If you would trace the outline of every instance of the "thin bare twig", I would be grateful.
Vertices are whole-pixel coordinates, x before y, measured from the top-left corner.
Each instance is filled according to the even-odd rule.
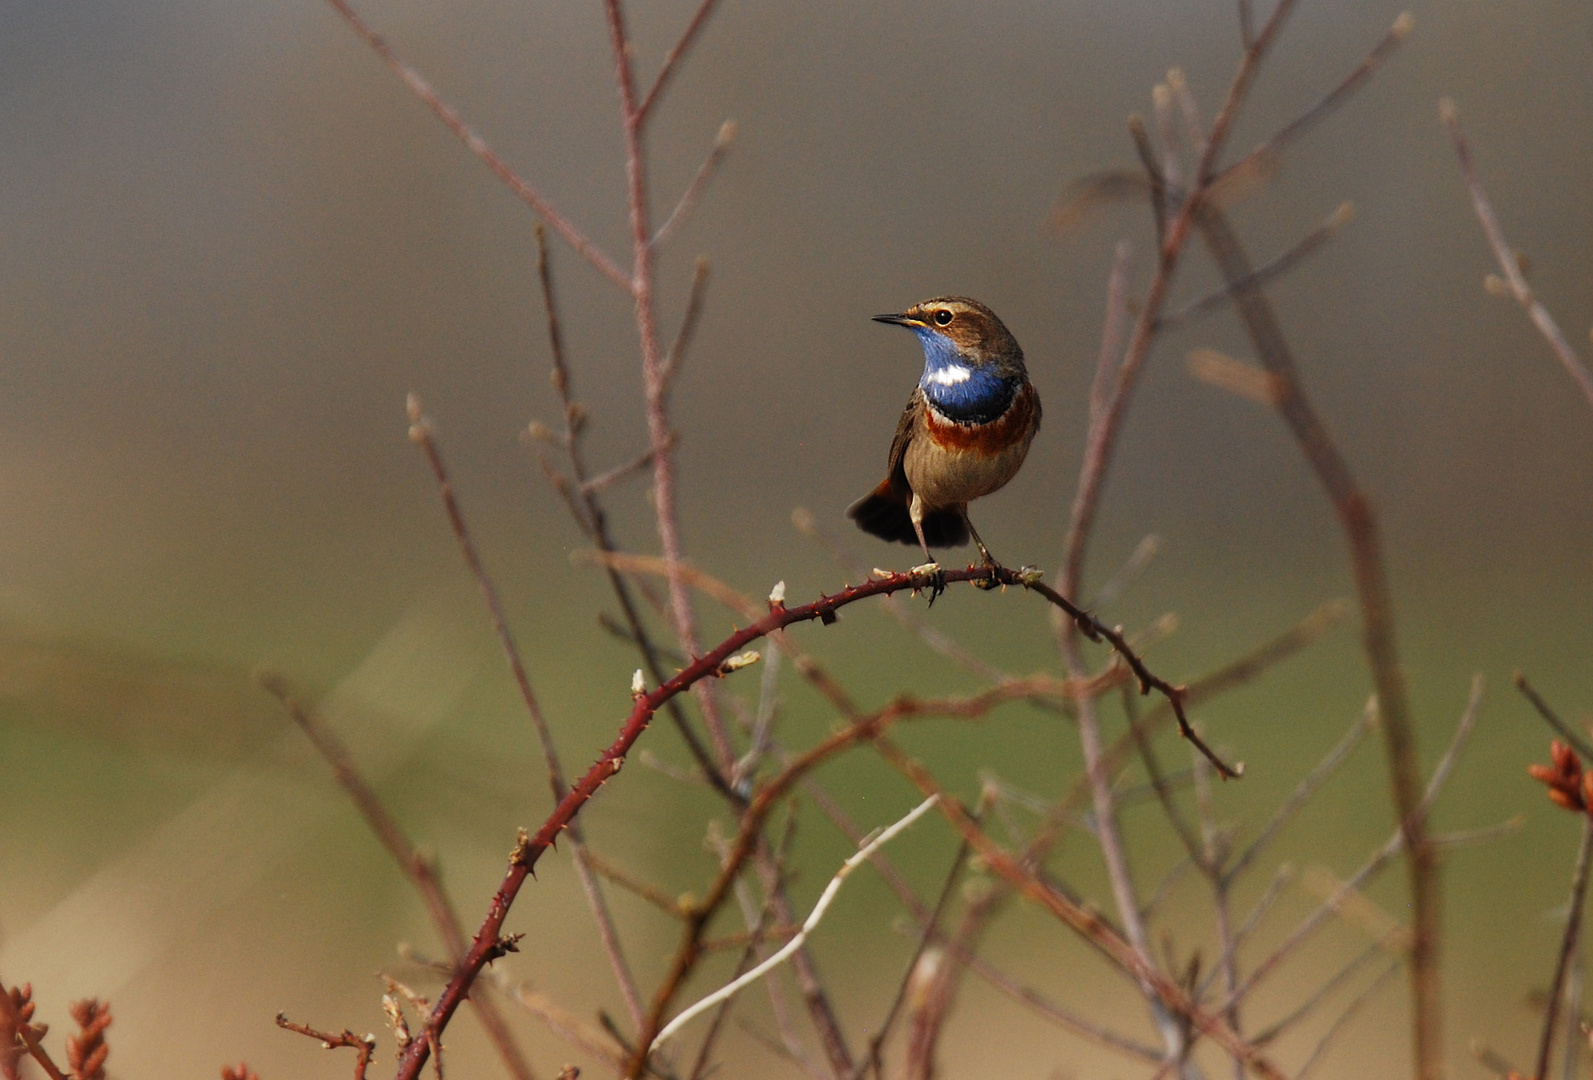
[[[565,422],[563,440],[576,486],[555,485],[563,495],[578,526],[601,551],[615,551],[617,547],[609,528],[607,515],[596,490],[583,490],[588,476],[580,440],[585,412],[573,398],[571,373],[565,353],[562,330],[549,253],[542,228],[536,230],[538,250],[538,276],[549,337],[552,370],[550,378],[563,406]],[[639,650],[649,674],[659,684],[667,678],[662,662],[674,654],[655,643],[643,622],[630,586],[622,575],[612,570],[606,574],[628,629],[629,637]],[[732,802],[737,798],[677,700],[667,705],[669,718],[710,785]],[[655,450],[650,448],[646,455],[650,465],[654,463]]]
[[[648,436],[653,453],[653,509],[663,557],[671,569],[668,578],[671,622],[679,647],[690,656],[701,651],[690,593],[677,570],[684,556],[676,501],[674,463],[671,451],[674,436],[668,418],[669,379],[658,331],[654,291],[652,236],[648,195],[647,160],[641,135],[647,102],[638,103],[630,41],[620,0],[604,0],[603,6],[620,101],[625,153],[628,213],[632,245],[631,286],[642,367]],[[719,772],[727,775],[736,757],[709,685],[699,682],[694,689]],[[656,97],[711,11],[713,4],[705,2],[690,24],[649,95],[649,101]]]
[[[1514,684],[1518,690],[1533,706],[1543,720],[1547,723],[1586,761],[1593,762],[1593,746],[1589,745],[1586,738],[1565,722],[1529,682],[1523,673],[1517,671],[1514,676]]]
[[[645,471],[651,467],[654,452],[648,450],[632,460],[613,467],[594,477],[580,482],[576,490],[583,496],[595,494],[613,485]]]
[[[588,848],[586,852],[586,859],[592,871],[623,889],[639,897],[660,910],[676,918],[682,914],[679,898],[670,896],[661,889],[642,880],[628,871]]]
[[[1341,1030],[1354,1016],[1403,966],[1403,961],[1395,960],[1388,965],[1357,997],[1347,1004],[1344,1010],[1323,1035],[1296,1075],[1295,1080],[1303,1080],[1321,1059]]]
[[[653,235],[652,243],[655,247],[664,244],[692,213],[702,193],[715,174],[735,137],[737,127],[733,121],[726,120],[719,129],[709,153],[684,191],[675,207]]]
[[[1545,1015],[1534,1077],[1547,1078],[1555,1032],[1567,974],[1576,951],[1590,869],[1593,864],[1593,816],[1585,812],[1581,815],[1583,828],[1574,870],[1565,928],[1545,1005]]]
[[[885,608],[898,622],[921,639],[926,646],[972,673],[994,684],[1013,677],[985,661],[913,610],[899,597],[892,596],[883,601]],[[869,567],[835,536],[822,528],[807,507],[798,507],[792,511],[791,519],[795,528],[823,548],[833,561],[845,571],[862,578],[869,576]]]
[[[1319,983],[1306,998],[1287,1014],[1254,1036],[1255,1042],[1264,1045],[1274,1040],[1294,1025],[1309,1015],[1333,992],[1374,959],[1388,953],[1386,942],[1379,940],[1367,946],[1333,975]]]
[[[331,6],[392,70],[433,112],[458,139],[544,221],[557,232],[592,266],[627,293],[634,291],[631,278],[607,255],[558,212],[539,191],[522,178],[479,136],[421,75],[402,60],[385,40],[372,29],[346,0],[326,0]]]
[[[1194,1001],[1182,986],[1170,979],[1098,915],[1047,882],[987,837],[957,800],[947,797],[929,771],[881,734],[872,735],[872,743],[883,758],[925,795],[941,794],[941,813],[973,847],[987,867],[1077,932],[1120,969],[1148,988],[1149,993],[1182,1023],[1210,1037],[1225,1049],[1240,1055],[1252,1071],[1271,1080],[1283,1074],[1254,1048],[1239,1038],[1217,1013],[1207,1010]],[[1176,1065],[1177,1057],[1164,1058],[1164,1063]]]
[[[663,362],[663,377],[666,387],[672,387],[684,362],[685,357],[700,321],[710,269],[708,259],[699,258],[695,261],[693,278],[689,290],[685,311],[675,337],[671,343]]]
[[[1346,460],[1304,392],[1292,352],[1274,310],[1261,289],[1244,283],[1255,275],[1234,229],[1216,205],[1205,205],[1196,216],[1196,224],[1227,285],[1234,291],[1237,311],[1259,357],[1278,388],[1276,405],[1333,507],[1347,541],[1363,619],[1363,646],[1377,695],[1395,810],[1404,829],[1413,913],[1412,983],[1413,1021],[1418,1080],[1441,1080],[1443,1063],[1440,963],[1441,916],[1436,854],[1427,840],[1424,816],[1418,812],[1421,784],[1413,718],[1398,650],[1393,607],[1376,513],[1370,500],[1358,484]]]
[[[277,1027],[320,1041],[325,1049],[352,1048],[357,1050],[358,1057],[354,1073],[354,1080],[365,1080],[366,1072],[376,1049],[376,1041],[373,1035],[358,1036],[348,1029],[336,1034],[317,1030],[308,1026],[290,1021],[285,1014],[279,1013],[276,1018]]]
[[[1293,121],[1281,128],[1269,139],[1223,170],[1216,181],[1217,185],[1226,186],[1237,181],[1242,183],[1246,176],[1271,169],[1270,163],[1287,146],[1298,139],[1325,119],[1359,89],[1414,29],[1414,16],[1408,11],[1399,15],[1386,33],[1355,69],[1321,99]]]
[[[1257,269],[1239,284],[1238,288],[1254,288],[1271,282],[1290,272],[1340,233],[1355,217],[1352,203],[1344,202],[1320,224],[1288,250]],[[1236,287],[1226,287],[1162,316],[1158,321],[1158,328],[1166,332],[1221,309],[1231,302],[1236,294]]]
[[[1523,274],[1516,252],[1509,246],[1474,165],[1469,144],[1461,130],[1453,101],[1447,98],[1440,101],[1440,115],[1454,145],[1462,174],[1470,192],[1473,208],[1502,273],[1510,293],[1527,312],[1530,319],[1544,337],[1558,360],[1577,384],[1589,404],[1593,407],[1593,374],[1572,347],[1549,312],[1536,297]]]
[[[1221,958],[1217,969],[1221,971],[1229,1001],[1224,1017],[1237,1035],[1244,1036],[1238,1004],[1231,996],[1238,983],[1237,948],[1232,921],[1230,898],[1232,879],[1223,873],[1229,841],[1217,821],[1208,768],[1202,759],[1196,758],[1194,763],[1196,790],[1196,804],[1200,818],[1203,842],[1200,862],[1212,894],[1213,909]],[[1244,1061],[1235,1053],[1232,1057],[1235,1080],[1244,1080]],[[1196,982],[1193,969],[1190,976],[1191,986]]]
[[[1235,993],[1240,999],[1273,971],[1353,892],[1360,889],[1391,860],[1404,849],[1410,831],[1402,822],[1381,848],[1374,852],[1352,876],[1346,880],[1281,943],[1253,969]],[[1484,683],[1479,674],[1473,680],[1470,696],[1449,745],[1432,772],[1416,811],[1424,819],[1456,764],[1475,726],[1482,704]]]
[[[940,922],[946,911],[971,849],[964,840],[958,847],[933,908],[923,917],[923,906],[914,893],[905,905],[919,923],[919,935],[913,952],[906,965],[892,1002],[876,1032],[869,1040],[868,1048],[853,1070],[850,1080],[860,1080],[871,1067],[878,1080],[882,1080],[884,1067],[882,1057],[883,1047],[908,996],[916,971],[940,931]],[[982,798],[977,820],[989,801]]]
[[[422,450],[433,473],[458,546],[486,604],[494,632],[508,664],[542,750],[552,797],[556,804],[566,794],[567,785],[552,734],[510,630],[496,588],[486,570],[472,538],[439,449],[432,424],[424,415],[417,396],[408,396],[409,436]],[[601,887],[586,862],[583,837],[579,826],[572,823],[570,834],[577,874],[596,924],[603,949],[633,1023],[639,1027],[645,1015],[641,997]],[[464,950],[463,933],[458,932],[456,941],[450,941],[450,950],[457,954]]]
[[[350,751],[322,720],[294,695],[285,678],[274,673],[260,672],[256,677],[261,686],[279,700],[287,714],[331,768],[340,787],[345,791],[370,829],[421,897],[432,924],[454,964],[464,955],[468,942],[457,912],[440,879],[434,862],[410,840],[360,771]],[[534,1073],[493,999],[480,995],[470,998],[482,1024],[508,1071],[519,1080],[531,1080]]]
[[[711,1054],[730,1012],[733,1003],[727,998],[720,1003],[709,1023],[709,1027],[699,1047],[694,1065],[689,1075],[690,1080],[702,1080],[711,1068]],[[746,935],[746,942],[731,979],[739,979],[757,959],[760,947],[767,939],[765,926],[770,916],[770,905],[766,902],[758,913],[757,920]]]
[[[772,956],[735,980],[680,1012],[660,1030],[653,1040],[654,1047],[670,1038],[688,1022],[720,1001],[726,1000],[782,963],[796,952],[823,917],[845,879],[875,851],[904,830],[935,806],[937,797],[929,797],[901,819],[878,833],[859,851],[847,859],[828,884],[798,933]]]
[[[716,5],[717,0],[701,0],[679,39],[666,56],[654,81],[641,103],[635,110],[635,122],[639,125],[645,124],[657,102],[669,84],[684,57],[693,45]]]
[[[498,934],[527,876],[540,858],[604,783],[616,775],[637,739],[645,732],[655,712],[671,699],[705,679],[721,674],[725,661],[752,642],[776,630],[804,621],[832,622],[838,608],[875,596],[951,583],[976,581],[1022,586],[1071,608],[1066,599],[1022,574],[999,566],[944,570],[938,576],[926,574],[890,574],[793,609],[773,603],[769,615],[733,633],[658,688],[636,692],[634,706],[617,737],[569,792],[534,834],[525,836],[516,848],[504,878],[458,972],[440,994],[427,1021],[430,1031],[442,1032],[482,969],[508,949]],[[430,1052],[419,1039],[405,1050],[397,1080],[415,1080]],[[891,719],[916,712],[911,703],[899,703],[885,714]],[[1018,695],[999,687],[989,692],[989,700],[1009,700]],[[1120,634],[1114,634],[1113,647],[1121,651],[1129,648]],[[1081,610],[1076,617],[1095,625],[1093,618]],[[860,737],[856,728],[841,733],[849,738]],[[637,1043],[645,1047],[649,1040],[641,1037]]]
[[[1321,785],[1344,763],[1366,734],[1376,726],[1378,716],[1376,699],[1371,697],[1357,719],[1343,737],[1302,781],[1278,809],[1252,842],[1223,872],[1230,882],[1251,865],[1259,854],[1285,824],[1311,797]]]

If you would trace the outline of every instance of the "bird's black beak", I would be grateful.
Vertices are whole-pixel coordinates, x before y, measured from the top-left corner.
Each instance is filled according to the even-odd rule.
[[[904,314],[880,314],[872,317],[872,321],[902,326],[910,328],[917,327],[924,325],[921,321]]]

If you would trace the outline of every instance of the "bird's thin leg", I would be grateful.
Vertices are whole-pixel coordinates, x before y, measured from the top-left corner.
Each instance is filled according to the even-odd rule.
[[[968,515],[965,505],[961,512],[964,521],[974,542],[978,548],[984,564],[991,567],[999,565],[979,536]]]
[[[944,573],[929,551],[923,527],[923,503],[915,492],[909,505],[909,516],[925,557],[925,564],[914,568],[915,573],[921,572],[928,573],[931,577],[929,600],[930,605],[945,589]]]
[[[912,498],[909,507],[909,516],[924,555],[926,568],[937,564],[928,547],[923,527],[923,506],[920,497],[915,493]]]

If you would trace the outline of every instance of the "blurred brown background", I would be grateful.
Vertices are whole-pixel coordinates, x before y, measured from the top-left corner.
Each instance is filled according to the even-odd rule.
[[[582,543],[515,433],[553,412],[529,215],[319,2],[32,3],[0,7],[0,739],[0,977],[33,981],[48,1014],[74,995],[108,994],[118,1008],[111,1065],[120,1075],[205,1075],[242,1055],[269,1077],[343,1068],[269,1025],[276,1009],[330,1027],[377,1028],[375,967],[395,968],[394,940],[432,947],[417,905],[246,674],[267,663],[317,692],[342,686],[349,724],[363,722],[408,827],[441,853],[468,917],[483,906],[515,826],[539,819],[547,801],[534,756],[421,460],[405,438],[404,393],[418,391],[435,420],[484,550],[501,583],[569,763],[585,762],[622,716],[632,658],[594,624],[603,583],[565,557]],[[795,505],[841,532],[841,508],[877,480],[895,418],[919,368],[916,346],[867,316],[949,291],[991,303],[1024,344],[1047,418],[1022,477],[978,508],[981,533],[1007,561],[1054,564],[1073,486],[1112,244],[1129,237],[1143,273],[1154,243],[1138,208],[1111,210],[1062,238],[1045,221],[1070,178],[1134,160],[1123,121],[1177,65],[1210,115],[1238,59],[1232,4],[754,4],[724,0],[653,126],[655,210],[665,213],[727,117],[740,131],[723,173],[660,264],[666,326],[674,326],[695,255],[713,260],[708,310],[677,395],[684,528],[692,557],[754,593],[783,578],[800,598],[841,578],[788,524]],[[1436,116],[1438,97],[1455,96],[1511,242],[1531,255],[1534,286],[1585,353],[1593,296],[1593,18],[1584,4],[1457,1],[1416,6],[1416,33],[1362,94],[1288,156],[1273,184],[1234,213],[1258,260],[1284,249],[1345,199],[1359,212],[1349,231],[1272,291],[1320,408],[1382,511],[1407,668],[1429,762],[1445,741],[1476,670],[1491,680],[1481,729],[1439,817],[1450,828],[1528,815],[1523,833],[1448,860],[1449,1030],[1456,1076],[1482,1075],[1462,1050],[1473,1034],[1528,1059],[1527,988],[1547,982],[1575,831],[1523,776],[1548,739],[1507,684],[1520,667],[1569,715],[1592,710],[1593,416],[1518,309],[1480,289],[1491,263]],[[1182,356],[1201,344],[1248,356],[1233,321],[1220,315],[1159,342],[1113,471],[1093,563],[1097,581],[1153,531],[1164,552],[1117,615],[1131,625],[1177,610],[1181,632],[1155,652],[1159,670],[1190,678],[1350,589],[1339,532],[1277,419],[1188,377]],[[626,250],[621,145],[598,5],[405,2],[360,8],[508,160],[617,257]],[[1253,770],[1221,793],[1232,816],[1255,821],[1358,714],[1368,688],[1350,624],[1265,683],[1203,711],[1207,731]],[[554,251],[577,383],[603,465],[638,453],[640,379],[627,301],[564,249]],[[1400,9],[1357,0],[1302,5],[1257,87],[1233,145],[1244,150],[1317,99],[1384,33]],[[647,859],[669,843],[699,859],[701,799],[639,769],[593,810],[596,842],[684,890],[689,872]],[[1291,857],[1348,871],[1389,828],[1380,752],[1370,747],[1293,834]],[[1078,767],[1071,736],[1029,717],[1024,726],[924,730],[915,751],[981,762],[1042,788]],[[959,685],[876,613],[809,637],[871,696]],[[1050,662],[1043,614],[1021,600],[949,595],[934,619],[1013,670]],[[1025,1020],[1009,1038],[954,1025],[949,1061],[963,1075],[1114,1074]],[[1329,1068],[1341,1076],[1404,1061],[1404,991],[1390,991]],[[578,936],[563,933],[522,968],[575,1008],[609,993]],[[890,903],[868,883],[819,957],[894,956]],[[518,929],[581,924],[562,866],[525,898]],[[691,6],[635,4],[639,69],[651,73]],[[872,822],[906,803],[890,776],[849,764],[835,782]],[[656,546],[638,486],[614,498],[622,542]],[[789,737],[798,744],[832,719],[793,689]],[[1021,913],[992,942],[1018,951],[1049,926]],[[816,819],[808,831],[818,867],[843,847]],[[1178,285],[1188,299],[1215,284],[1197,257]],[[946,851],[938,824],[903,850]],[[857,535],[871,563],[909,558]],[[1079,882],[1098,880],[1090,850],[1077,847]],[[1394,878],[1376,895],[1403,915]],[[655,752],[684,760],[662,729]]]

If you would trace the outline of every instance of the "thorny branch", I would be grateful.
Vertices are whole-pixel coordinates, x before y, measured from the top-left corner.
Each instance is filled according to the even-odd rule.
[[[927,573],[892,573],[792,609],[774,602],[768,615],[731,635],[658,688],[638,691],[634,708],[616,739],[570,790],[540,828],[517,844],[509,869],[458,972],[439,997],[428,1019],[429,1028],[440,1033],[462,1002],[480,971],[505,951],[498,935],[517,894],[544,851],[558,838],[597,790],[619,772],[629,751],[648,726],[654,713],[672,698],[709,677],[723,677],[726,662],[752,642],[794,624],[807,621],[833,622],[837,610],[863,599],[909,590],[922,590],[944,583],[975,582],[1026,587],[1067,611],[1086,630],[1110,643],[1147,688],[1160,689],[1176,713],[1181,713],[1183,691],[1150,674],[1122,636],[1027,574],[1000,567],[972,567],[942,571],[938,579]],[[414,1080],[430,1052],[419,1039],[405,1053],[398,1076],[402,1080]],[[744,820],[751,820],[756,801],[748,807]]]
[[[750,955],[767,934],[790,932],[788,916],[772,919],[786,865],[762,833],[769,815],[819,763],[850,747],[868,744],[932,800],[1003,884],[988,896],[1018,891],[1058,917],[1139,982],[1174,1036],[1160,1052],[1058,1013],[1057,1022],[1130,1054],[1159,1059],[1164,1073],[1186,1059],[1198,1032],[1213,1037],[1242,1065],[1266,1077],[1279,1074],[1237,1031],[1237,1003],[1278,954],[1241,985],[1233,977],[1234,951],[1271,901],[1265,897],[1241,928],[1223,927],[1223,962],[1229,973],[1227,998],[1210,1008],[1153,961],[1114,813],[1123,803],[1113,777],[1137,742],[1169,818],[1180,820],[1147,739],[1168,718],[1223,776],[1237,776],[1190,727],[1184,709],[1204,694],[1245,679],[1315,632],[1186,689],[1151,674],[1123,634],[1066,599],[1081,594],[1084,559],[1117,436],[1154,336],[1173,323],[1234,301],[1256,340],[1280,409],[1295,429],[1350,532],[1372,666],[1385,707],[1402,723],[1405,710],[1373,518],[1333,446],[1303,403],[1280,333],[1268,344],[1263,285],[1298,263],[1344,223],[1343,210],[1272,264],[1252,270],[1220,213],[1267,169],[1278,152],[1347,98],[1410,31],[1405,15],[1355,71],[1313,108],[1233,165],[1217,167],[1239,109],[1294,3],[1281,0],[1258,28],[1246,0],[1238,4],[1244,57],[1208,132],[1183,77],[1174,72],[1155,94],[1155,134],[1133,127],[1147,174],[1160,243],[1148,294],[1136,307],[1128,300],[1126,246],[1120,248],[1112,279],[1085,454],[1069,530],[1060,592],[1007,568],[951,570],[941,580],[891,573],[795,609],[772,597],[769,610],[701,656],[690,592],[706,583],[685,561],[675,507],[669,393],[700,312],[707,263],[700,262],[679,335],[667,352],[658,333],[651,252],[685,218],[724,154],[727,127],[662,227],[651,229],[644,132],[655,106],[716,5],[702,0],[648,90],[638,91],[634,52],[620,0],[604,0],[624,132],[632,267],[623,272],[519,178],[340,0],[328,1],[465,143],[584,258],[633,297],[646,403],[649,446],[638,458],[591,478],[577,446],[584,415],[570,393],[543,246],[539,261],[573,480],[548,469],[578,524],[596,544],[655,689],[639,673],[633,708],[615,741],[575,784],[567,787],[494,593],[467,536],[426,423],[416,414],[417,438],[433,464],[458,537],[545,747],[557,807],[535,834],[523,834],[482,926],[401,1060],[399,1077],[416,1077],[482,969],[515,945],[501,929],[525,877],[626,757],[659,708],[669,708],[706,778],[737,815],[737,834],[704,901],[679,901],[684,938],[650,1007],[626,993],[638,1037],[621,1042],[628,1076],[667,1067],[647,1060],[669,1009],[710,941],[703,934],[752,861],[764,876],[768,900],[746,938]],[[838,608],[865,598],[938,587],[944,582],[1024,585],[1068,615],[1063,644],[1069,679],[1016,678],[983,665],[995,687],[971,698],[931,702],[900,699],[870,714],[798,650],[788,648],[784,630],[799,621],[833,622]],[[1078,718],[1088,771],[1021,852],[1006,852],[934,779],[885,738],[890,725],[927,714],[979,718],[1000,702],[1041,701]],[[738,652],[767,635],[850,725],[763,779],[757,766],[770,718],[761,719],[751,765],[739,767],[708,676],[723,678],[757,655]],[[1041,864],[1087,792],[1123,926],[1115,927],[1050,878]],[[622,555],[608,533],[597,495],[614,482],[650,467],[662,558]],[[1437,908],[1420,881],[1425,811],[1453,756],[1453,747],[1419,805],[1409,797],[1414,748],[1397,751],[1390,737],[1402,827],[1374,867],[1408,844],[1412,855],[1418,941]],[[1186,835],[1191,856],[1223,892],[1315,785],[1310,777],[1248,850],[1232,861],[1202,786],[1203,838]],[[1192,231],[1203,234],[1226,275],[1224,290],[1175,313],[1164,311],[1173,279]],[[683,670],[665,677],[665,650],[649,638],[625,574],[660,573],[668,583],[667,613],[682,654]],[[966,948],[996,903],[980,901],[950,938],[909,889],[904,901],[923,927],[920,952],[936,937],[954,959],[1000,986],[1003,978]],[[1095,698],[1131,673],[1143,694],[1156,689],[1167,700],[1143,718],[1129,710],[1130,731],[1111,746],[1100,736]],[[1417,957],[1417,1037],[1422,1076],[1430,1077],[1437,1029],[1423,1010],[1436,1007],[1436,974],[1427,983]],[[1089,676],[1077,651],[1079,634],[1111,645],[1117,658],[1103,674]],[[696,694],[712,749],[699,743],[677,700],[687,689]],[[838,1074],[854,1072],[844,1044],[825,1047]],[[1044,1013],[1045,999],[1008,981],[1004,990]],[[956,657],[960,648],[918,625],[926,642]],[[878,1041],[853,1074],[881,1070]],[[704,1045],[693,1076],[708,1064]],[[1194,159],[1186,170],[1180,142]]]
[[[293,694],[285,679],[275,673],[261,672],[256,675],[261,686],[278,699],[285,711],[331,768],[338,783],[349,796],[371,830],[421,897],[430,919],[452,962],[464,954],[468,941],[454,905],[444,889],[434,861],[410,840],[359,770],[351,753],[322,720]],[[518,1080],[531,1080],[532,1070],[493,999],[484,995],[474,995],[471,1000],[483,1026],[509,1072]]]

